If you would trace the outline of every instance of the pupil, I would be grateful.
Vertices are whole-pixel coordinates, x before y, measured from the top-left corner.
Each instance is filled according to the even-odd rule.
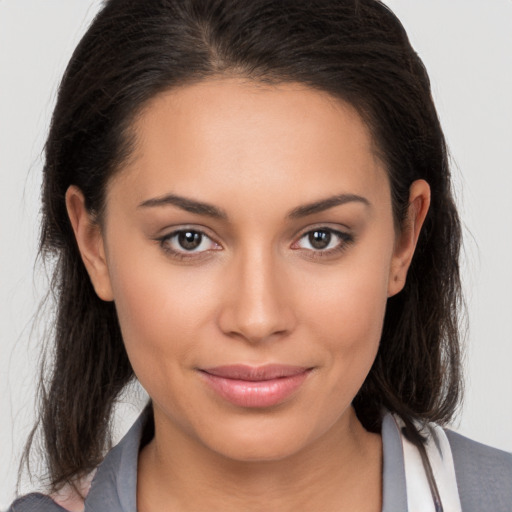
[[[312,246],[316,249],[325,249],[329,244],[331,240],[331,233],[327,231],[313,231],[309,236],[309,240]]]
[[[191,231],[187,231],[179,233],[178,237],[178,241],[180,245],[183,249],[190,250],[196,249],[201,243],[202,235],[199,233]]]

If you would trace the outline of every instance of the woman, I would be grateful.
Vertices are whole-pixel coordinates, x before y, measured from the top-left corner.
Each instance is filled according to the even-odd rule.
[[[40,421],[48,462],[50,492],[22,497],[11,510],[300,510],[483,510],[512,510],[512,457],[438,428],[449,421],[460,398],[460,364],[457,332],[459,221],[452,199],[444,139],[430,95],[428,77],[397,18],[378,1],[177,1],[109,0],[74,53],[63,80],[47,144],[43,196],[42,251],[56,257],[58,303],[54,369],[43,397]],[[105,457],[112,406],[122,390],[137,377],[152,400],[125,439]]]

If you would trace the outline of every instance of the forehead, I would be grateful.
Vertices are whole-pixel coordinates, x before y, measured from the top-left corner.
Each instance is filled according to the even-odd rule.
[[[136,200],[140,201],[166,193],[202,195],[201,199],[215,202],[215,193],[229,190],[242,197],[246,191],[250,197],[262,195],[273,201],[287,202],[292,196],[303,202],[311,201],[330,192],[364,194],[377,193],[387,186],[387,176],[376,154],[368,128],[352,106],[327,94],[296,83],[269,85],[235,78],[203,81],[161,93],[149,102],[134,122],[135,148],[131,160],[113,181],[124,183]]]

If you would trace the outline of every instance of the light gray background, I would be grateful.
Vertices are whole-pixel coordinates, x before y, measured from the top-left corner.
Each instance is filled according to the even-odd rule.
[[[455,428],[466,435],[488,444],[512,451],[512,90],[512,0],[387,0],[402,20],[413,43],[429,70],[435,98],[455,164],[454,169],[457,195],[466,230],[465,237],[464,280],[469,310],[470,331],[466,359],[467,391],[464,409]],[[41,153],[58,82],[72,51],[100,4],[99,0],[0,0],[0,441],[0,509],[4,509],[13,497],[18,456],[32,421],[38,341],[43,327],[32,329],[32,316],[45,289],[43,272],[33,273],[37,241]],[[117,431],[120,435],[137,413],[136,406],[123,406]]]

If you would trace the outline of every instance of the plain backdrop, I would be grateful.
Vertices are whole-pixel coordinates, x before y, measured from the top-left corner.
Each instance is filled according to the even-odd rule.
[[[404,24],[414,46],[423,59],[431,77],[434,96],[452,155],[457,198],[465,227],[464,278],[470,328],[466,351],[466,396],[463,411],[454,427],[464,434],[485,443],[512,451],[512,65],[512,0],[388,0]],[[18,456],[33,419],[38,351],[44,322],[33,329],[32,318],[45,291],[44,273],[40,267],[34,267],[38,234],[41,154],[58,82],[73,49],[100,5],[99,0],[0,0],[0,444],[0,510],[6,508],[14,495]],[[116,431],[119,437],[138,413],[140,397],[120,408]]]

